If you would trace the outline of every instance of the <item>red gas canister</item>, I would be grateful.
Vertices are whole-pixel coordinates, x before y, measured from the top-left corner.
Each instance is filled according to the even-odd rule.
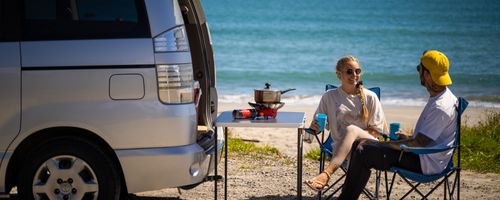
[[[255,118],[257,115],[257,111],[254,109],[234,109],[232,113],[234,119],[244,119]]]

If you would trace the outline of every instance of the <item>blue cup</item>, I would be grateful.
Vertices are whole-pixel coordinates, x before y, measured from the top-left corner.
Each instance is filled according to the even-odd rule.
[[[400,123],[394,122],[392,123],[390,123],[390,133],[389,137],[392,139],[397,139],[400,137],[394,133],[396,133],[396,132],[400,131]]]
[[[316,123],[317,123],[319,127],[319,131],[324,131],[325,128],[327,123],[327,115],[323,113],[318,113],[318,115],[317,113],[315,117]]]

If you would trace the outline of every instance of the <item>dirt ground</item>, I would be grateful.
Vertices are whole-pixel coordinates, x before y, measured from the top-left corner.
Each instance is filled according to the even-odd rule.
[[[230,154],[228,162],[228,199],[271,200],[276,200],[297,199],[296,176],[296,159],[287,156],[279,158],[257,159],[246,158]],[[462,171],[461,176],[461,199],[489,199],[493,200],[500,199],[500,174],[483,174],[466,171]],[[214,181],[206,182],[191,190],[181,190],[181,194],[174,188],[138,193],[128,197],[133,200],[156,200],[191,199],[214,199]],[[304,159],[303,180],[306,180],[314,176],[318,171],[319,162],[306,159]],[[409,188],[402,179],[397,178],[390,199],[400,199]],[[317,193],[311,190],[304,184],[302,184],[303,192],[303,199],[317,199]],[[443,199],[443,186],[442,186],[428,199]],[[372,172],[372,176],[367,186],[368,190],[374,191],[375,183],[375,176]],[[379,195],[380,199],[385,199],[385,184],[382,178]],[[218,199],[223,199],[223,184],[221,180],[218,183]],[[412,193],[405,199],[420,199],[417,193]],[[337,171],[332,178],[333,181],[342,175],[342,171]],[[429,186],[425,185],[419,187],[424,192],[429,190]],[[219,170],[219,174],[223,173],[222,161]]]

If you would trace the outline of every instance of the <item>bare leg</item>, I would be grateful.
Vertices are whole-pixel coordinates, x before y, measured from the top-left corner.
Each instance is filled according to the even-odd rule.
[[[329,164],[324,171],[306,183],[311,187],[317,190],[321,190],[325,186],[326,186],[329,180],[329,175],[333,174],[339,167],[349,154],[353,143],[357,138],[376,139],[366,131],[354,125],[351,125],[346,128],[346,134],[334,149],[333,155]]]

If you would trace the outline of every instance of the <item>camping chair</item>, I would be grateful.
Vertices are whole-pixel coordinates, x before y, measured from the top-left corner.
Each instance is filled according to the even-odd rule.
[[[460,142],[461,120],[461,115],[468,106],[468,102],[463,98],[459,96],[457,108],[457,123],[454,143],[451,147],[441,148],[425,148],[409,147],[405,145],[401,145],[402,149],[418,154],[428,154],[446,151],[453,149],[453,154],[457,153],[457,164],[455,167],[452,158],[445,169],[441,173],[433,175],[426,175],[395,167],[391,167],[389,171],[393,172],[392,180],[389,188],[388,183],[387,171],[385,171],[385,178],[387,198],[389,200],[394,182],[396,173],[407,183],[409,184],[411,188],[401,199],[403,199],[415,190],[423,199],[427,199],[429,195],[433,193],[440,185],[444,183],[444,199],[454,199],[453,195],[454,195],[456,189],[456,199],[460,199]],[[431,188],[429,192],[424,195],[417,187],[424,183],[432,183],[431,182],[438,183],[433,187]],[[449,178],[453,178],[453,173],[455,176],[451,186]]]
[[[326,140],[324,140],[325,135],[325,131],[323,129],[320,134],[316,134],[310,129],[305,129],[305,131],[315,137],[320,147],[320,166],[319,171],[320,173],[324,170],[326,158],[331,158],[333,154],[333,148],[332,143],[333,141],[329,133]],[[342,176],[333,182],[328,188],[321,192],[318,192],[318,196],[320,200],[321,200],[323,195],[327,197],[324,199],[332,199],[333,196],[343,188],[343,184],[336,187],[337,184],[345,178],[348,166],[348,162],[344,161],[340,167],[343,172]],[[378,199],[378,193],[380,182],[380,177],[381,171],[376,170],[376,181],[375,194],[364,188],[362,193],[370,199]],[[380,88],[378,87],[368,88],[376,94],[380,100]],[[327,84],[324,91],[329,91],[329,90],[337,88],[337,87],[331,84]],[[334,191],[329,195],[325,195],[330,191]],[[321,135],[321,139],[320,139],[318,135]]]

